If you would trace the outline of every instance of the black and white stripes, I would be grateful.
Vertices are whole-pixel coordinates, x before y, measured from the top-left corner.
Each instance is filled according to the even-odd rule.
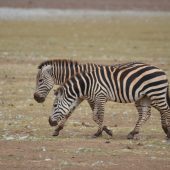
[[[42,63],[38,66],[39,71],[38,72],[36,80],[36,89],[34,94],[34,98],[38,103],[44,102],[46,97],[55,84],[58,85],[62,84],[63,83],[69,79],[74,75],[81,72],[89,72],[98,68],[98,65],[94,64],[79,64],[78,62],[69,60],[49,60]],[[90,100],[88,100],[88,102],[92,110],[94,109],[94,102]],[[55,135],[55,134],[56,133],[52,134]]]
[[[170,136],[170,108],[168,92],[168,81],[165,72],[154,66],[135,62],[137,63],[129,63],[120,65],[108,66],[97,66],[91,71],[87,71],[76,75],[71,78],[62,86],[57,90],[57,98],[54,103],[53,112],[49,120],[50,124],[52,125],[52,122],[60,122],[58,126],[63,128],[65,120],[70,116],[72,110],[84,99],[86,99],[94,104],[93,109],[93,118],[99,126],[98,131],[96,135],[100,135],[103,129],[104,105],[109,100],[121,103],[129,103],[134,102],[139,114],[139,118],[133,131],[129,133],[128,138],[133,138],[135,134],[139,133],[140,126],[144,122],[149,118],[150,114],[151,106],[155,107],[159,111],[161,115],[161,119],[162,127],[169,138]],[[61,118],[58,120],[59,116]]]
[[[38,66],[39,71],[38,71],[36,79],[36,89],[34,95],[34,99],[38,102],[44,102],[46,97],[55,84],[58,85],[62,84],[63,83],[74,75],[78,73],[86,71],[90,71],[94,69],[94,67],[97,67],[97,65],[93,64],[80,64],[76,61],[66,60],[49,60],[42,63]]]

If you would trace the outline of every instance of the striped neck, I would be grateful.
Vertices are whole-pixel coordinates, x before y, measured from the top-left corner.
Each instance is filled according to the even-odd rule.
[[[40,69],[44,67],[45,66],[51,65],[52,66],[51,75],[53,79],[55,84],[58,85],[62,84],[72,77],[78,73],[86,71],[88,72],[93,70],[98,66],[95,64],[80,64],[76,61],[68,60],[49,60],[40,64],[38,68]]]
[[[78,72],[77,68],[78,66],[78,62],[69,60],[58,60],[60,61],[55,61],[53,64],[53,77],[55,84],[64,84],[62,83],[66,82],[67,79],[69,79]]]
[[[79,65],[77,61],[67,60],[49,60],[47,61],[46,61],[40,64],[38,68],[40,69],[46,66],[51,65],[52,70],[51,71],[51,75],[53,79],[55,84],[57,85],[62,84],[68,79],[74,75],[78,72],[78,65]]]

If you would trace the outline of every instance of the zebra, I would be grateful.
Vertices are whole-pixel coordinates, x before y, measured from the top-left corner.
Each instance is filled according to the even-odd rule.
[[[34,99],[39,103],[40,103],[44,102],[48,94],[55,84],[56,85],[60,85],[62,84],[72,77],[72,76],[77,74],[78,73],[86,71],[90,72],[91,71],[97,69],[98,66],[102,66],[100,65],[89,63],[85,64],[81,64],[76,61],[69,60],[63,59],[65,60],[48,60],[41,63],[38,67],[38,72],[36,78],[36,89],[34,93]],[[88,102],[93,112],[94,106],[94,102],[89,100],[88,101]],[[112,132],[105,126],[105,129],[104,129],[108,135],[112,136]],[[54,131],[53,136],[56,136],[55,132]],[[93,137],[97,137],[95,133]]]
[[[67,81],[69,79],[74,75],[78,73],[86,71],[90,71],[94,69],[94,67],[97,67],[97,65],[93,64],[80,64],[76,61],[68,60],[63,60],[57,59],[59,60],[48,60],[41,63],[38,67],[38,72],[36,78],[36,89],[34,93],[34,99],[39,103],[40,103],[44,102],[48,94],[55,84],[56,85],[60,85]]]
[[[90,72],[86,72],[80,73],[72,77],[61,86],[57,89],[55,93],[56,97],[53,104],[52,113],[49,118],[49,124],[52,126],[57,126],[56,130],[56,134],[59,135],[59,131],[63,128],[66,121],[70,116],[74,109],[79,105],[80,101],[86,99],[94,102],[93,118],[98,125],[98,130],[96,135],[101,135],[102,131],[106,126],[102,126],[104,115],[104,106],[107,101],[112,101],[122,103],[135,103],[139,116],[135,128],[128,134],[127,139],[133,139],[140,131],[141,125],[148,119],[151,113],[151,106],[155,108],[160,112],[162,128],[167,136],[167,138],[170,138],[170,102],[168,90],[168,80],[165,72],[157,67],[143,63],[137,62],[133,62],[115,66],[111,66],[99,67],[95,70]]]

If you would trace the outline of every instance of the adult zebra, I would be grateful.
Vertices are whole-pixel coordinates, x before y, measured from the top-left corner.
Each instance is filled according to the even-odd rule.
[[[34,98],[37,102],[41,103],[44,102],[46,97],[54,85],[58,85],[62,84],[67,80],[71,78],[72,76],[77,74],[78,73],[87,71],[90,72],[90,71],[98,69],[99,65],[93,64],[80,64],[76,61],[68,60],[49,60],[42,62],[38,67],[38,71],[36,79],[36,89],[34,93]],[[88,102],[93,112],[94,106],[94,101],[88,100]],[[112,136],[112,132],[105,126],[104,130],[108,133],[108,135]],[[97,133],[96,134],[95,132],[94,137],[97,137]],[[56,134],[56,132],[54,132],[53,136],[57,135]],[[96,119],[93,120],[96,121]],[[103,67],[105,66],[100,66]]]
[[[142,63],[129,63],[121,65],[111,66],[99,67],[94,71],[81,73],[74,76],[61,86],[56,92],[56,98],[54,102],[52,114],[49,118],[49,122],[51,126],[57,126],[56,134],[59,134],[59,132],[64,126],[65,122],[75,108],[83,99],[87,99],[89,101],[94,101],[94,107],[93,112],[94,118],[99,125],[97,135],[101,134],[103,129],[104,105],[109,100],[121,103],[128,103],[135,102],[135,104],[139,113],[139,117],[135,127],[133,131],[128,134],[128,138],[130,139],[134,138],[135,135],[139,133],[140,127],[148,118],[151,110],[151,106],[155,107],[160,113],[161,119],[162,127],[168,138],[170,138],[170,101],[168,91],[168,81],[165,72],[158,68],[154,66],[149,65]]]
[[[37,102],[41,103],[44,102],[48,94],[55,84],[56,85],[60,85],[62,84],[72,77],[74,75],[81,72],[88,71],[92,71],[93,68],[98,66],[94,64],[80,64],[76,61],[68,60],[49,60],[42,62],[38,67],[38,71],[36,79],[36,89],[34,93],[34,98]]]

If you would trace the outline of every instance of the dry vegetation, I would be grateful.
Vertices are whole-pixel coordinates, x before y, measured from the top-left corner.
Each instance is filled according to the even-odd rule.
[[[75,169],[110,169],[124,170],[129,169],[162,170],[166,170],[170,169],[170,143],[166,141],[165,136],[161,128],[159,113],[153,109],[151,119],[142,127],[141,139],[136,141],[130,141],[125,138],[128,132],[133,129],[137,116],[136,111],[133,104],[129,104],[107,103],[105,111],[105,122],[113,131],[113,137],[112,139],[105,134],[100,138],[92,140],[91,135],[96,131],[97,127],[91,118],[91,110],[86,102],[82,103],[75,111],[72,116],[68,121],[65,128],[58,137],[51,137],[53,130],[48,124],[48,117],[50,113],[53,100],[53,92],[50,93],[45,103],[40,105],[33,100],[33,94],[35,86],[35,78],[37,71],[37,66],[41,61],[54,58],[63,59],[65,58],[77,60],[82,62],[111,63],[121,63],[129,61],[141,61],[156,65],[166,71],[170,81],[170,16],[163,16],[116,16],[107,18],[75,19],[59,19],[26,21],[22,20],[11,21],[5,20],[0,20],[0,127],[0,169]]]

